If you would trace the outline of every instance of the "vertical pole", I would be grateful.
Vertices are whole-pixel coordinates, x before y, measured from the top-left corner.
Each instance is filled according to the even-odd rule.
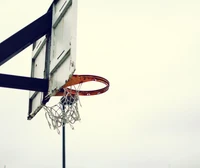
[[[65,127],[63,124],[62,129],[62,168],[66,168],[66,162],[65,149]]]
[[[65,126],[63,122],[62,131],[62,168],[66,168],[66,156],[65,153],[66,155],[65,151],[66,153],[65,146]],[[62,107],[64,111],[65,109],[64,105],[63,104]]]

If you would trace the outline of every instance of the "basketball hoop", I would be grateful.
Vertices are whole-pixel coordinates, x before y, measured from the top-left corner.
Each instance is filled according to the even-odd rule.
[[[45,115],[50,128],[56,129],[58,133],[60,133],[59,128],[60,127],[66,124],[70,125],[72,129],[74,129],[73,125],[76,121],[80,121],[80,115],[78,109],[78,103],[81,107],[79,96],[89,96],[101,94],[105,92],[109,89],[109,81],[103,77],[91,75],[73,75],[66,83],[55,95],[56,96],[62,96],[59,102],[55,105],[51,107],[44,105],[43,108],[45,111]],[[80,89],[82,84],[86,82],[91,82],[91,81],[103,83],[105,87],[95,90],[89,90],[85,91]],[[75,85],[79,85],[76,88]]]

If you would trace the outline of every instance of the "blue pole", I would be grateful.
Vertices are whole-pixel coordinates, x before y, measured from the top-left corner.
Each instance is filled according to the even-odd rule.
[[[65,148],[65,127],[63,124],[62,129],[62,168],[66,168],[66,161]]]
[[[65,126],[63,122],[62,131],[62,168],[66,168],[66,154],[65,151],[66,153],[65,146]],[[63,112],[65,109],[65,108],[64,104],[62,104]]]

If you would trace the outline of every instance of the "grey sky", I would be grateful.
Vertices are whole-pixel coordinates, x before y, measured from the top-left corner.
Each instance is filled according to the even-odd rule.
[[[199,48],[200,40],[200,2],[196,0],[170,0],[166,1],[156,0],[94,1],[79,1],[78,12],[78,31],[77,74],[93,74],[103,76],[110,80],[111,84],[110,90],[105,94],[93,97],[81,97],[82,106],[80,110],[82,122],[75,124],[75,130],[67,129],[67,167],[72,168],[108,168],[112,167],[119,168],[123,167],[152,168],[168,167],[173,168],[196,168],[200,166],[199,158],[200,154],[199,135],[200,85],[199,74],[200,52]],[[39,113],[33,120],[27,122],[28,92],[10,89],[0,88],[1,111],[0,128],[1,137],[0,144],[0,168],[7,164],[7,168],[26,167],[32,168],[61,167],[61,137],[56,132],[49,129],[43,112]],[[45,0],[41,2],[20,0],[16,1],[8,0],[0,3],[0,18],[1,22],[0,41],[2,41],[44,13],[52,2],[49,0]],[[31,49],[28,48],[0,68],[1,73],[7,73],[30,76]],[[56,99],[52,99],[51,104],[56,103]]]

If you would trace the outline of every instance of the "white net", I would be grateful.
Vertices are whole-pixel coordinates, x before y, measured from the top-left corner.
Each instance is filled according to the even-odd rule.
[[[47,120],[49,127],[57,130],[58,134],[60,134],[60,132],[59,127],[64,126],[62,125],[69,124],[73,130],[74,128],[73,124],[77,121],[81,121],[80,116],[78,108],[79,103],[81,107],[79,96],[79,93],[78,95],[81,85],[80,83],[78,87],[79,88],[73,88],[77,91],[75,95],[68,92],[67,93],[67,89],[64,89],[63,97],[60,100],[56,105],[49,107],[45,105],[43,108],[45,111],[45,116]]]

